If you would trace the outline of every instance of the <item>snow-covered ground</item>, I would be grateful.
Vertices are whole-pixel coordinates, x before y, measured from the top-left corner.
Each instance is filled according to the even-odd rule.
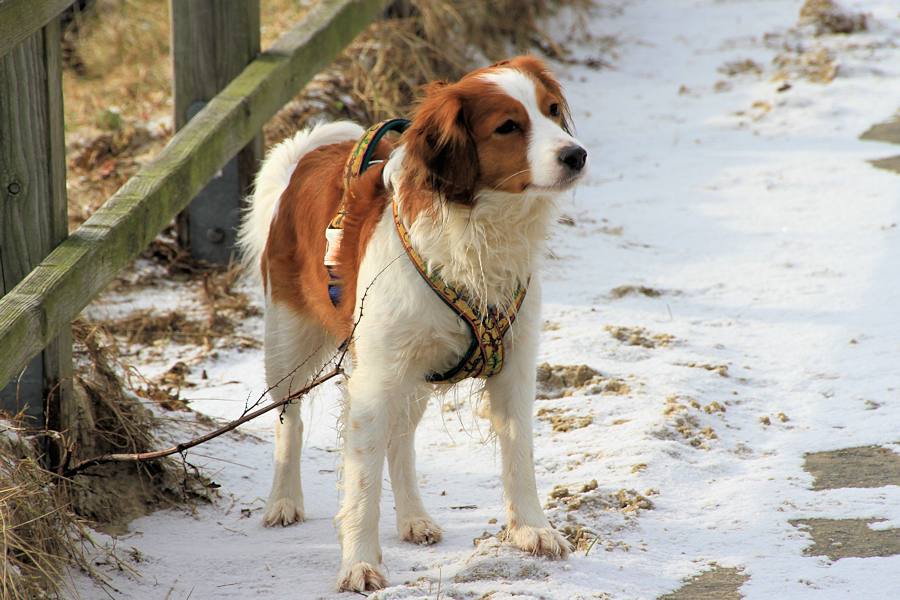
[[[391,586],[377,598],[571,598],[654,599],[680,587],[685,579],[717,566],[743,569],[746,599],[889,598],[900,589],[900,557],[828,559],[804,554],[810,535],[790,522],[797,519],[881,519],[880,528],[900,528],[900,487],[816,490],[803,466],[805,453],[876,444],[900,451],[900,175],[866,162],[900,153],[900,146],[857,139],[872,124],[894,119],[900,106],[900,8],[890,0],[860,0],[844,6],[869,15],[867,33],[815,36],[810,28],[797,29],[800,0],[628,0],[619,13],[604,12],[585,21],[595,40],[578,51],[590,57],[614,35],[613,69],[556,65],[568,95],[579,137],[590,151],[591,175],[561,212],[571,220],[557,229],[545,280],[545,334],[539,360],[555,365],[586,365],[601,375],[566,397],[536,401],[536,467],[539,490],[554,523],[597,543],[564,562],[536,559],[489,541],[476,548],[472,539],[498,532],[504,521],[498,451],[474,401],[461,392],[433,401],[416,437],[423,502],[447,533],[437,546],[417,547],[397,540],[390,486],[384,485],[380,536]],[[332,591],[341,556],[332,521],[338,509],[337,388],[329,383],[305,410],[308,436],[302,468],[308,521],[288,528],[263,529],[261,515],[271,480],[271,417],[249,425],[252,437],[224,436],[188,454],[221,485],[221,500],[191,515],[169,510],[135,521],[114,546],[132,557],[140,577],[108,567],[117,598],[161,599],[345,597]],[[195,409],[222,419],[234,418],[264,390],[261,350],[220,353],[200,366],[210,378],[186,393]],[[77,586],[84,599],[107,595],[82,579]],[[823,84],[812,78],[836,65],[836,78]],[[262,319],[249,319],[245,330],[260,335]]]

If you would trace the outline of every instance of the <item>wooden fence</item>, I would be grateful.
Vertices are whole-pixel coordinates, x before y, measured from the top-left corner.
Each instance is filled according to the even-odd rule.
[[[262,150],[261,131],[266,122],[379,15],[384,0],[322,0],[303,21],[284,33],[270,49],[259,55],[259,0],[171,0],[176,126],[184,125],[167,145],[74,233],[67,236],[64,135],[62,106],[59,14],[73,0],[4,0],[0,2],[0,297],[0,388],[37,418],[47,414],[47,427],[60,430],[67,395],[71,393],[72,351],[71,322],[191,201],[200,190],[236,157],[241,191],[249,181]],[[23,373],[37,372],[29,392]],[[199,112],[188,122],[185,113],[193,105]]]

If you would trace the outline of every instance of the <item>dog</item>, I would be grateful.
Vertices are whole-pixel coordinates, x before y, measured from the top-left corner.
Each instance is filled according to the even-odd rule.
[[[587,151],[572,134],[570,112],[561,87],[542,60],[526,55],[475,71],[455,83],[437,82],[426,86],[409,124],[398,140],[385,136],[371,149],[369,168],[353,179],[345,175],[364,129],[350,122],[336,122],[305,129],[272,149],[261,168],[239,238],[246,263],[258,274],[265,291],[265,369],[272,399],[281,399],[314,376],[346,343],[353,366],[346,383],[347,409],[344,416],[343,499],[336,521],[343,554],[336,588],[353,592],[386,587],[378,529],[384,460],[387,455],[400,539],[419,545],[440,541],[442,530],[425,509],[419,493],[414,461],[413,435],[437,381],[455,381],[467,375],[484,377],[492,426],[500,442],[508,541],[529,554],[566,558],[571,546],[544,516],[536,489],[532,435],[541,288],[539,271],[550,227],[557,218],[556,199],[571,189],[587,172]],[[303,426],[298,403],[286,405],[276,425],[273,484],[264,515],[265,526],[286,525],[305,520],[300,465]],[[343,214],[339,244],[325,238],[337,213]],[[329,296],[329,283],[339,282],[340,300]],[[472,319],[449,306],[462,302]],[[333,269],[323,264],[326,252],[335,259]]]

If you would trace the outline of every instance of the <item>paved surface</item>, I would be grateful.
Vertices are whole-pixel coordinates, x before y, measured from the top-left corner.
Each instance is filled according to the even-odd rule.
[[[750,578],[744,574],[742,569],[717,567],[693,578],[677,591],[671,594],[661,597],[660,600],[739,600],[743,597],[739,592],[740,586]]]
[[[887,142],[896,144],[900,144],[900,122],[889,122],[875,125],[859,137],[864,140]],[[870,162],[876,167],[900,173],[900,155]]]
[[[881,447],[855,447],[828,452],[816,453],[807,455],[804,469],[815,477],[812,489],[818,491],[846,488],[877,488],[890,485],[900,485],[900,454]],[[879,530],[870,528],[881,521],[876,519],[801,519],[791,523],[809,533],[814,543],[803,552],[808,556],[825,556],[833,562],[844,558],[868,558],[900,555],[900,529]],[[687,581],[683,588],[658,600],[741,600],[740,586],[750,578],[739,569],[717,567]],[[875,125],[863,134],[860,139],[900,144],[900,121]],[[873,161],[873,166],[900,173],[900,155]]]

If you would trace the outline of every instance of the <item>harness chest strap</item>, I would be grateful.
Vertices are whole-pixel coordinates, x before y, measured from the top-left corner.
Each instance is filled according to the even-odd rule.
[[[429,271],[422,257],[412,246],[409,234],[402,222],[396,201],[392,205],[395,225],[402,244],[409,258],[419,273],[441,300],[465,321],[471,331],[473,339],[462,361],[450,370],[442,374],[432,373],[427,376],[427,380],[434,383],[456,383],[468,378],[488,378],[500,372],[504,361],[504,336],[512,324],[525,297],[526,287],[518,279],[516,290],[504,307],[491,306],[482,311],[482,305],[474,299],[467,290],[455,288],[441,278],[439,269]]]
[[[423,259],[411,245],[409,234],[402,222],[395,200],[392,206],[394,220],[399,238],[409,258],[427,284],[468,326],[472,334],[472,341],[460,363],[443,374],[431,373],[425,378],[432,383],[456,383],[468,378],[487,378],[501,371],[504,358],[504,336],[512,324],[525,296],[527,286],[517,279],[517,287],[511,298],[501,307],[489,307],[485,309],[465,290],[455,289],[441,278],[439,269],[429,271]],[[409,121],[402,119],[389,119],[369,128],[355,146],[345,166],[343,177],[345,194],[349,187],[369,167],[373,153],[379,141],[388,131],[395,130],[402,132],[408,127]],[[336,259],[342,236],[346,205],[343,199],[340,208],[326,230],[326,247],[325,264],[332,279],[329,285],[329,295],[336,306],[340,299],[340,282],[333,270],[337,263]]]

